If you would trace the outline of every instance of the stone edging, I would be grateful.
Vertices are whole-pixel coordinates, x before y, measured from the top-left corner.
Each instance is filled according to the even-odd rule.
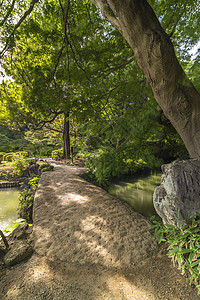
[[[0,188],[6,188],[19,187],[19,182],[0,182]]]

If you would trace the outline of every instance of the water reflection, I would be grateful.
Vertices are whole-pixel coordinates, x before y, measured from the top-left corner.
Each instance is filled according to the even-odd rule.
[[[109,189],[109,193],[116,196],[118,198],[125,201],[131,205],[134,209],[142,214],[147,217],[149,217],[156,214],[153,204],[153,193],[156,186],[160,184],[161,174],[160,172],[155,172],[150,175],[145,175],[139,176],[139,178],[134,176],[130,177],[126,177],[122,180],[116,181],[111,183]]]
[[[8,226],[12,225],[12,222],[17,219],[17,213],[18,199],[19,191],[20,190],[11,188],[11,189],[3,188],[5,189],[0,189],[0,229],[3,230]]]

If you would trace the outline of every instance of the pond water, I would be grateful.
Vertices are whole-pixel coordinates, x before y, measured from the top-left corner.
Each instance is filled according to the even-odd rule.
[[[154,171],[149,175],[144,174],[137,177],[133,175],[133,176],[124,177],[123,180],[119,180],[114,182],[111,182],[109,188],[109,193],[126,202],[130,204],[135,210],[139,212],[146,217],[150,217],[157,214],[154,208],[153,203],[153,193],[156,186],[160,185],[161,176],[161,172]]]
[[[7,226],[9,226],[13,224],[11,223],[17,219],[17,212],[18,200],[19,190],[14,188],[9,188],[11,189],[3,188],[5,189],[0,189],[0,230],[4,230]]]

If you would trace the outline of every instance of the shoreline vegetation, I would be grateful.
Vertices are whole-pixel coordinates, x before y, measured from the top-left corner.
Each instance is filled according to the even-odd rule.
[[[19,198],[19,202],[18,206],[17,211],[19,218],[13,222],[13,226],[9,226],[6,229],[6,233],[11,231],[23,223],[19,222],[17,221],[22,219],[32,225],[32,210],[34,197],[37,186],[39,182],[39,179],[43,171],[53,171],[53,167],[43,159],[30,158],[32,159],[27,158],[25,153],[19,152],[17,153],[9,153],[2,158],[6,159],[8,160],[1,161],[0,168],[0,188],[7,188],[18,187],[20,191]],[[1,157],[2,157],[2,153],[0,153]]]

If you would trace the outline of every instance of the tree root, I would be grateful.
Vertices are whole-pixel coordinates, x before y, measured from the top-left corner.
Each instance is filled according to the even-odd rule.
[[[9,247],[9,245],[5,236],[3,232],[0,230],[0,235],[6,247],[7,250]]]

